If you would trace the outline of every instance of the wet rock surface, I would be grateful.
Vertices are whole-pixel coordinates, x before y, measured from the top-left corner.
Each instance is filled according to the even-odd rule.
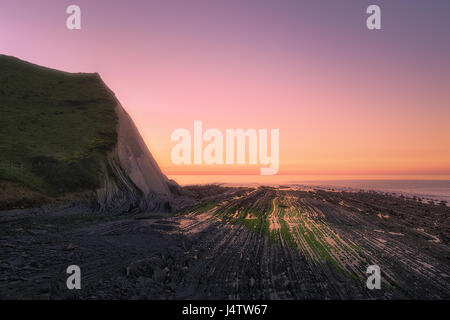
[[[426,204],[380,194],[293,190],[283,190],[271,188],[231,188],[224,192],[212,194],[201,189],[191,191],[207,205],[188,209],[177,215],[140,214],[120,216],[75,212],[42,213],[30,212],[0,213],[0,299],[446,299],[450,298],[450,279],[448,231],[449,207]],[[382,273],[382,286],[380,290],[369,290],[366,286],[366,267],[373,264],[379,265]],[[66,286],[66,270],[69,265],[78,265],[81,269],[81,290],[68,290]]]

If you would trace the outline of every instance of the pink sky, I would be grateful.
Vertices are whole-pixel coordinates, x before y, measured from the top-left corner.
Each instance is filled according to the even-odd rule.
[[[343,1],[339,5],[332,1],[228,1],[131,1],[39,1],[10,1],[0,0],[0,52],[42,65],[71,72],[98,72],[133,118],[153,154],[164,172],[169,174],[254,173],[259,166],[174,166],[170,159],[170,152],[175,143],[170,141],[171,132],[178,128],[192,129],[194,120],[202,120],[205,128],[280,128],[280,175],[422,175],[438,177],[450,175],[450,68],[449,19],[444,13],[449,11],[448,2],[435,1],[426,8],[420,1],[379,2],[383,11],[383,30],[374,32],[365,29],[365,1]],[[82,7],[82,31],[70,31],[65,28],[65,7],[74,3]]]

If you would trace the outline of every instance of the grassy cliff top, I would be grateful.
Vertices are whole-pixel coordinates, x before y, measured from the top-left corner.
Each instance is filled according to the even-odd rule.
[[[42,67],[8,56],[0,55],[0,180],[19,182],[46,195],[53,196],[99,187],[99,161],[116,143],[116,115],[114,110],[116,103],[114,96],[104,84],[98,74],[68,73]]]

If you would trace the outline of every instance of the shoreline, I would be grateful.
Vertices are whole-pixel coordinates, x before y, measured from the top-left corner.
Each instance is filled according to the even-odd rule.
[[[285,188],[229,188],[209,185],[190,187],[185,190],[198,200],[198,204],[174,215],[151,214],[147,212],[113,216],[105,214],[89,213],[73,208],[74,212],[16,212],[0,216],[0,246],[5,248],[0,254],[0,277],[3,281],[0,287],[0,296],[10,298],[47,299],[289,299],[372,299],[387,300],[424,298],[429,299],[447,299],[450,293],[448,260],[449,248],[448,207],[416,202],[380,193],[297,190]],[[74,294],[66,289],[66,267],[75,263],[84,271],[83,290]],[[382,290],[372,291],[360,284],[365,281],[367,265],[378,264],[385,274]],[[236,287],[237,278],[241,285]]]

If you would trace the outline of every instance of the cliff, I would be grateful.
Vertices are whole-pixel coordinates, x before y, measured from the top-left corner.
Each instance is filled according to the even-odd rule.
[[[132,120],[111,91],[103,82],[98,74],[69,73],[42,67],[8,56],[0,55],[0,209],[24,208],[66,202],[85,204],[93,210],[117,213],[133,210],[158,211],[172,211],[181,190],[175,182],[168,180],[161,171],[142,138]]]

